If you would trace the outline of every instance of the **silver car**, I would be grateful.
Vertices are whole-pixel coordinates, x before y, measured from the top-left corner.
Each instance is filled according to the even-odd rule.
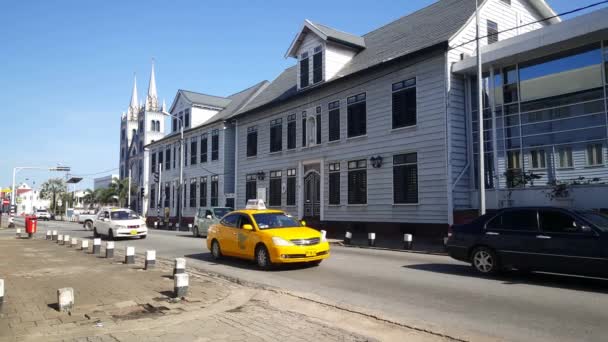
[[[219,223],[222,217],[233,210],[232,208],[224,207],[202,207],[197,209],[197,213],[194,219],[194,223],[192,229],[193,236],[197,237],[202,236],[207,237],[208,230],[211,225]]]

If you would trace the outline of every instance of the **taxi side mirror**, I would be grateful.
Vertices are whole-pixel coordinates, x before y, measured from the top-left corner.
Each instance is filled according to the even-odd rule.
[[[302,220],[301,223],[302,226],[306,226],[306,221]]]
[[[245,230],[249,231],[253,230],[253,226],[250,224],[245,224],[241,227]]]

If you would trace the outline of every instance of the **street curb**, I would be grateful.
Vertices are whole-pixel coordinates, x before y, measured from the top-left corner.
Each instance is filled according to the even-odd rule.
[[[380,247],[375,247],[360,245],[344,244],[343,241],[330,241],[329,244],[334,246],[338,246],[350,248],[368,249],[373,250],[379,250],[399,252],[407,253],[420,254],[432,255],[443,256],[448,256],[448,252],[436,252],[417,250],[411,250],[399,249]]]

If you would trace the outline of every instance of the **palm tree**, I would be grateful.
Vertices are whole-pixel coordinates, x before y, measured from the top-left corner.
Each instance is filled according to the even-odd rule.
[[[114,197],[118,199],[118,206],[126,206],[128,205],[127,201],[128,197],[129,178],[122,179],[114,178],[109,188],[108,188],[111,192],[109,200],[111,200],[111,197]],[[137,188],[133,183],[130,190],[132,196],[137,193]]]
[[[85,208],[90,209],[94,203],[95,201],[95,194],[93,190],[89,188],[87,188],[84,192],[83,200],[85,207]]]
[[[62,196],[67,192],[67,188],[65,183],[62,178],[53,178],[49,179],[42,184],[40,192],[40,196],[44,199],[50,200],[51,204],[52,212],[56,215],[57,203],[57,199]]]

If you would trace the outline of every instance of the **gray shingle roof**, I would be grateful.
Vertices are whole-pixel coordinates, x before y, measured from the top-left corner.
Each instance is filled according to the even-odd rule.
[[[194,104],[208,105],[209,106],[224,108],[230,103],[229,99],[224,97],[214,96],[181,89],[178,91],[189,101]]]
[[[332,40],[340,43],[356,47],[363,48],[365,47],[365,41],[363,37],[351,34],[341,31],[335,29],[325,25],[319,23],[309,22],[313,25],[320,31],[327,36],[328,40]]]
[[[475,13],[475,0],[441,0],[433,4],[399,19],[368,33],[363,36],[366,47],[354,56],[352,60],[343,67],[337,76],[347,76],[379,64],[447,41],[463,27],[469,18]],[[285,70],[254,100],[236,115],[239,115],[266,104],[286,99],[297,94],[296,88],[297,82],[296,78],[297,70],[295,66]]]

